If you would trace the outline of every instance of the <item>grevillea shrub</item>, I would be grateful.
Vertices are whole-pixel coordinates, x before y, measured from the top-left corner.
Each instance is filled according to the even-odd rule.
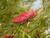
[[[13,22],[17,22],[20,23],[25,22],[33,17],[34,17],[38,14],[37,11],[31,10],[29,11],[28,11],[19,15],[19,17],[17,17],[12,20]]]

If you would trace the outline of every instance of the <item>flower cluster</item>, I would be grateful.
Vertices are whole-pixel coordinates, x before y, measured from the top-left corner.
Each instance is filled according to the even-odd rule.
[[[29,11],[28,11],[19,15],[20,16],[15,18],[11,21],[15,22],[22,23],[27,21],[31,18],[36,16],[38,14],[37,11],[31,10]]]

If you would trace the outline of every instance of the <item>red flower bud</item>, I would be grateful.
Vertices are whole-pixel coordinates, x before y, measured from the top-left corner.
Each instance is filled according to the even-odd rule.
[[[28,27],[27,27],[28,29],[30,28]]]
[[[24,30],[24,32],[27,32],[27,30]]]
[[[38,34],[38,32],[35,33]]]

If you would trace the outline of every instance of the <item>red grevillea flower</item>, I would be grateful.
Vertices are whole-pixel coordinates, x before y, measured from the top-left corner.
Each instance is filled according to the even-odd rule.
[[[20,16],[15,18],[11,21],[21,23],[28,20],[33,17],[34,17],[38,14],[37,11],[32,10],[27,12],[26,12],[19,15]]]
[[[39,32],[36,32],[37,35]]]
[[[31,27],[26,27],[29,29]]]
[[[5,36],[2,38],[18,38],[15,36]]]

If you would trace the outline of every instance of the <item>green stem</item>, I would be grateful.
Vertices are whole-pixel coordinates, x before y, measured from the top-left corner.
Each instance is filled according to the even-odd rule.
[[[25,35],[23,31],[23,38],[24,38],[24,34]]]

